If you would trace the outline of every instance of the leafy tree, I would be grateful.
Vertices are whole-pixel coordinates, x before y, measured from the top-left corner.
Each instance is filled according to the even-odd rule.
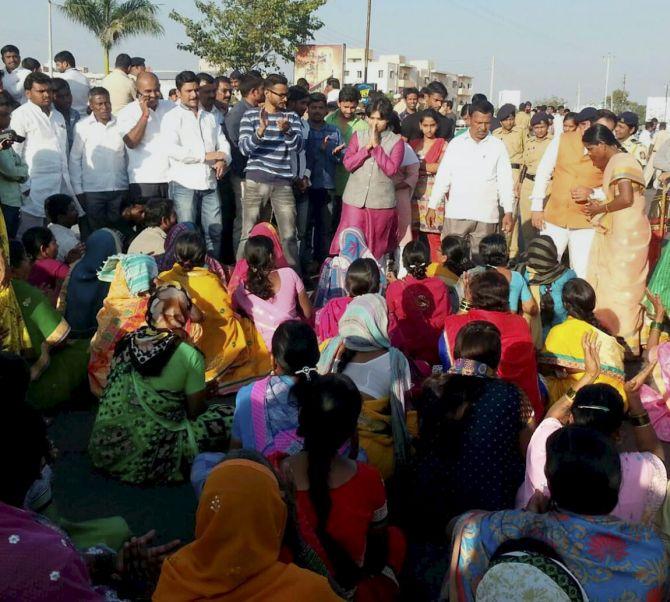
[[[564,98],[556,96],[550,96],[545,98],[539,99],[534,102],[533,106],[544,105],[557,107],[560,106],[569,106],[569,104]]]
[[[88,29],[98,40],[103,48],[105,73],[109,73],[109,53],[112,47],[125,38],[143,34],[158,36],[164,34],[164,29],[157,19],[158,7],[149,0],[127,0],[123,2],[116,0],[65,0],[60,9],[68,18]]]
[[[634,101],[630,100],[628,91],[620,89],[613,90],[611,95],[606,98],[606,105],[609,109],[610,105],[614,113],[619,114],[624,111],[630,111],[635,112],[638,116],[641,124],[645,122],[646,107]]]
[[[313,13],[327,0],[222,0],[218,3],[211,0],[194,0],[196,6],[202,14],[202,20],[195,21],[182,15],[173,9],[170,13],[170,18],[183,25],[190,42],[186,44],[178,44],[178,48],[192,53],[221,68],[233,67],[245,70],[256,68],[277,68],[277,57],[292,62],[298,46],[314,38],[314,33],[324,25]]]

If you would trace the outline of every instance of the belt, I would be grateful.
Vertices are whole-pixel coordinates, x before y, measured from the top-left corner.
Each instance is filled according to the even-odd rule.
[[[533,174],[528,174],[528,172],[525,176],[525,179],[527,179],[531,181],[534,181],[535,179],[535,175]]]
[[[517,163],[511,163],[512,170],[513,169],[519,169],[521,168],[521,164]]]

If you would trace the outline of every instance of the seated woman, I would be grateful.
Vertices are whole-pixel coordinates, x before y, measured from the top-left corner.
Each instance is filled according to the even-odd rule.
[[[31,227],[22,235],[22,243],[31,262],[31,269],[28,279],[28,283],[43,292],[55,308],[63,283],[69,274],[70,264],[75,260],[70,258],[70,263],[57,260],[59,247],[54,234],[47,227]]]
[[[470,511],[457,520],[454,531],[451,567],[443,591],[449,591],[449,600],[476,600],[478,585],[489,566],[490,559],[502,543],[511,539],[534,538],[553,548],[571,573],[577,577],[589,600],[615,600],[625,592],[631,599],[662,601],[667,583],[668,569],[663,543],[652,527],[626,522],[610,515],[617,503],[621,481],[621,467],[619,455],[610,439],[594,430],[582,426],[572,425],[558,430],[547,439],[546,474],[552,510],[548,511],[548,500],[540,495],[534,497],[527,511],[511,510],[496,512]]]
[[[493,323],[501,332],[502,356],[497,371],[501,378],[515,384],[525,393],[534,409],[536,421],[544,415],[544,408],[540,396],[535,351],[529,327],[524,318],[509,311],[509,281],[496,270],[486,270],[468,279],[464,300],[461,305],[466,313],[448,316],[445,322],[445,331],[440,341],[440,354],[444,370],[448,370],[453,365],[454,359],[453,352],[457,336],[462,327],[473,321],[487,321]]]
[[[426,272],[430,259],[428,247],[420,241],[411,241],[403,248],[402,261],[408,275],[401,279],[390,282],[386,292],[389,317],[389,334],[392,344],[399,349],[409,358],[425,362],[430,366],[439,364],[438,342],[444,327],[444,322],[451,310],[447,286],[439,278],[426,276]]]
[[[158,272],[155,259],[149,255],[139,254],[113,256],[106,262],[98,276],[100,280],[111,283],[109,291],[97,316],[98,328],[91,341],[88,368],[90,390],[96,397],[100,397],[106,385],[115,346],[125,335],[145,325],[148,297]]]
[[[585,360],[582,344],[584,334],[596,333],[600,347],[601,368],[600,373],[595,382],[612,385],[626,401],[624,363],[624,350],[617,340],[605,330],[593,314],[596,304],[595,292],[589,283],[584,280],[576,278],[567,282],[563,287],[562,300],[568,316],[564,322],[551,328],[545,342],[545,346],[539,355],[538,362],[549,391],[549,404],[554,403],[559,399],[584,376]]]
[[[392,476],[397,464],[404,465],[408,459],[408,436],[406,417],[405,397],[411,386],[410,366],[402,352],[392,346],[388,336],[388,318],[386,302],[382,296],[377,294],[367,294],[355,298],[349,305],[339,324],[339,335],[330,340],[322,352],[318,367],[321,374],[332,372],[345,374],[351,378],[363,396],[363,408],[359,420],[358,433],[361,447],[365,450],[371,464],[378,468],[386,480]]]
[[[239,448],[254,449],[267,456],[274,452],[296,453],[302,449],[303,440],[295,434],[298,427],[298,407],[290,400],[290,391],[295,384],[309,378],[311,373],[316,373],[316,366],[319,359],[319,350],[314,331],[304,322],[294,320],[281,323],[272,337],[272,375],[240,389],[236,398],[231,444],[231,449]]]
[[[296,384],[291,394],[299,408],[299,433],[304,439],[304,450],[279,462],[281,473],[290,476],[296,491],[298,526],[303,539],[318,555],[325,564],[331,578],[348,600],[357,587],[355,599],[397,599],[397,581],[394,575],[399,574],[404,558],[404,538],[398,530],[387,528],[388,512],[385,488],[379,471],[371,466],[343,457],[339,452],[340,448],[355,436],[362,403],[361,396],[352,380],[343,375],[314,376]],[[365,598],[365,591],[387,594],[372,598]]]
[[[171,227],[166,236],[164,247],[164,254],[155,257],[158,267],[159,272],[169,271],[173,268],[176,262],[176,253],[175,249],[177,239],[183,234],[187,232],[193,233],[198,232],[197,226],[191,222],[181,222]],[[222,265],[208,254],[205,257],[205,262],[207,269],[218,277],[225,287],[227,279],[226,273]],[[229,290],[234,290],[231,286]]]
[[[468,270],[474,267],[468,257],[468,252],[462,237],[454,235],[447,235],[442,239],[440,249],[440,261],[431,263],[426,270],[428,276],[441,278],[449,287],[456,287],[463,273]]]
[[[524,277],[536,302],[540,308],[540,315],[541,325],[531,321],[531,328],[535,334],[537,330],[536,342],[542,341],[538,348],[541,348],[551,328],[564,322],[567,318],[567,312],[563,304],[562,297],[563,288],[567,282],[577,277],[576,273],[559,260],[556,246],[552,238],[546,234],[534,238],[529,244],[526,253],[527,262]]]
[[[277,327],[284,321],[302,318],[309,321],[312,315],[312,307],[303,283],[297,273],[291,267],[277,268],[274,256],[274,248],[271,239],[264,236],[253,236],[248,239],[245,248],[245,256],[248,266],[248,275],[238,286],[233,294],[234,307],[252,320],[265,342],[267,349],[271,349],[272,337]]]
[[[422,396],[416,403],[419,420],[419,436],[416,444],[417,452],[413,461],[414,475],[412,519],[420,538],[441,539],[451,518],[471,509],[499,510],[513,508],[517,489],[523,481],[526,449],[534,427],[533,410],[523,392],[515,385],[497,377],[496,373],[501,357],[501,337],[498,328],[489,322],[473,321],[464,326],[457,334],[454,351],[454,364],[447,373],[426,381]]]
[[[347,296],[330,299],[323,308],[316,311],[315,318],[315,327],[318,340],[322,342],[337,335],[339,331],[339,322],[350,302],[356,297],[366,294],[379,292],[381,275],[376,260],[369,258],[360,258],[353,261],[346,272],[345,285]]]
[[[232,409],[224,405],[206,403],[205,378],[205,360],[200,351],[186,342],[188,323],[201,317],[188,295],[178,283],[160,285],[150,296],[147,313],[147,325],[125,336],[116,346],[109,379],[101,398],[89,445],[89,455],[94,466],[126,482],[139,484],[177,482],[184,480],[184,471],[198,452],[208,450],[221,451],[227,448]]]
[[[471,276],[488,268],[493,268],[505,277],[509,284],[509,308],[512,313],[518,314],[520,305],[524,314],[531,316],[538,314],[537,305],[531,294],[527,284],[521,273],[508,268],[509,260],[509,252],[504,234],[491,234],[484,237],[479,246],[479,254],[484,265],[476,267],[469,271],[468,275]]]
[[[31,351],[25,354],[31,365],[31,382],[28,393],[28,402],[42,410],[51,410],[75,398],[75,393],[86,381],[86,368],[88,360],[88,340],[70,340],[71,327],[42,292],[27,282],[31,266],[23,246],[18,240],[11,240],[9,245],[12,285],[30,339]]]
[[[273,255],[276,269],[290,267],[284,255],[283,249],[279,235],[276,229],[272,224],[266,222],[262,222],[255,225],[250,232],[250,236],[263,236],[271,240],[273,249]],[[242,283],[246,280],[249,268],[246,258],[241,258],[235,265],[228,287],[232,294],[238,287]]]
[[[219,394],[223,395],[238,390],[240,386],[269,372],[270,366],[268,349],[251,321],[240,317],[233,312],[230,296],[219,278],[206,267],[206,244],[199,232],[183,232],[175,242],[175,263],[172,269],[159,275],[159,280],[166,283],[177,282],[182,286],[202,315],[202,322],[189,332],[191,341],[205,356],[205,380],[209,383],[215,382]]]
[[[207,480],[196,514],[195,541],[183,547],[164,561],[156,590],[153,596],[155,602],[182,600],[213,600],[224,602],[273,600],[289,602],[295,600],[334,602],[340,599],[333,591],[325,577],[279,559],[290,516],[284,494],[273,471],[258,460],[235,458],[224,461],[214,469]]]
[[[597,335],[584,335],[582,343],[585,357],[585,374],[574,386],[575,394],[564,395],[557,403],[552,406],[532,437],[528,448],[525,480],[517,497],[517,508],[524,508],[536,490],[548,494],[545,471],[547,438],[565,425],[571,423],[591,428],[612,439],[615,444],[621,439],[621,430],[625,416],[623,398],[614,388],[606,384],[593,384],[601,370],[597,347]],[[668,481],[664,460],[664,452],[647,414],[642,405],[638,391],[649,371],[645,371],[627,384],[629,407],[629,415],[634,425],[632,429],[637,451],[620,454],[622,477],[617,506],[611,511],[614,516],[629,522],[641,522],[653,526],[656,515],[665,500]]]
[[[73,338],[82,339],[89,339],[95,334],[97,327],[97,316],[109,291],[110,283],[98,280],[98,273],[102,268],[108,258],[121,252],[121,240],[115,232],[107,228],[103,228],[92,233],[87,239],[85,251],[81,260],[74,264],[62,288],[58,308],[71,326]]]
[[[339,236],[339,251],[338,255],[326,259],[321,269],[313,303],[315,308],[323,308],[330,299],[347,296],[346,279],[347,272],[352,263],[359,259],[371,259],[378,265],[376,260],[368,248],[363,232],[359,229],[354,227],[342,229]],[[381,283],[382,289],[385,281],[382,273]]]

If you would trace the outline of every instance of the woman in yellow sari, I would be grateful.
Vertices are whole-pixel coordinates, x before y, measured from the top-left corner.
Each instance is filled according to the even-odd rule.
[[[595,314],[599,321],[614,335],[624,339],[628,351],[637,356],[640,351],[640,333],[643,322],[643,303],[648,269],[648,251],[651,234],[650,226],[645,209],[645,180],[641,166],[633,155],[626,153],[609,129],[597,123],[584,133],[583,142],[595,166],[604,170],[603,187],[607,197],[605,204],[589,200],[581,211],[590,218],[599,219],[590,256],[588,279],[595,291],[597,301]]]
[[[539,364],[549,391],[549,406],[565,394],[584,376],[585,364],[584,353],[581,342],[584,334],[596,333],[600,348],[601,372],[595,382],[608,384],[616,388],[625,401],[627,397],[624,387],[625,378],[624,369],[624,349],[615,338],[608,333],[595,317],[593,312],[596,304],[595,292],[587,281],[576,278],[565,283],[562,294],[563,305],[567,311],[568,317],[564,322],[551,328],[547,336],[544,347],[538,358]]]
[[[205,374],[206,382],[215,383],[219,396],[237,391],[240,387],[270,372],[270,355],[252,321],[234,314],[230,296],[220,279],[205,267],[206,248],[201,235],[196,232],[185,232],[179,236],[175,244],[176,264],[169,270],[158,275],[161,282],[177,282],[182,285],[205,318],[201,324],[191,326],[189,331],[192,342],[205,356],[206,370]]]
[[[0,348],[17,354],[23,354],[31,349],[31,344],[27,329],[26,329],[11,280],[9,253],[9,241],[4,218],[0,211]]]

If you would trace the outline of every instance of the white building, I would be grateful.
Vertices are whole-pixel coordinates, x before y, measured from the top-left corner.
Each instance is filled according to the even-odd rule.
[[[368,74],[367,83],[377,84],[377,89],[384,92],[398,93],[409,87],[422,88],[432,81],[439,81],[445,85],[448,91],[449,98],[456,100],[455,104],[459,106],[470,101],[472,94],[472,77],[464,75],[459,75],[435,68],[434,61],[425,59],[409,60],[404,56],[398,54],[374,56],[374,52],[370,50],[368,56]],[[344,79],[344,84],[353,84],[364,83],[364,60],[365,50],[358,48],[346,48]]]

